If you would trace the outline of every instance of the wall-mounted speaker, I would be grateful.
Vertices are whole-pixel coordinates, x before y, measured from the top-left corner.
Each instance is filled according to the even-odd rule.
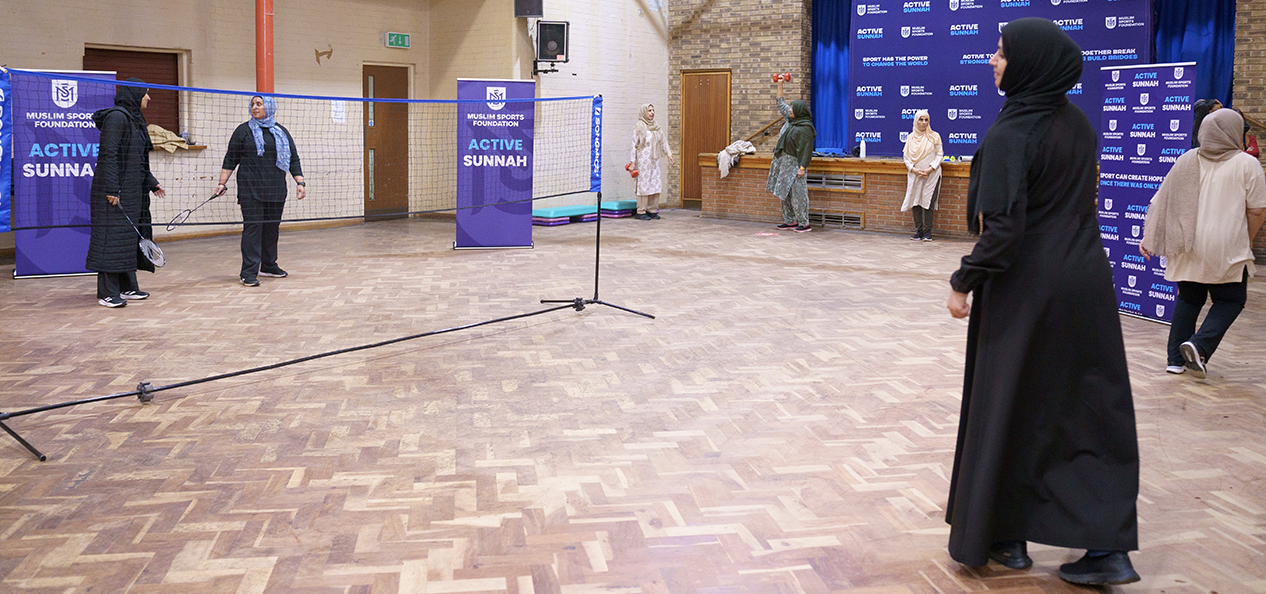
[[[568,62],[567,53],[569,21],[537,21],[537,61],[546,62]]]
[[[543,18],[542,0],[515,0],[515,18]]]

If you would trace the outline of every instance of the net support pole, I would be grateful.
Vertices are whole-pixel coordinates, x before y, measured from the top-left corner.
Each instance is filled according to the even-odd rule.
[[[273,0],[256,0],[256,64],[257,92],[270,93],[274,92]]]

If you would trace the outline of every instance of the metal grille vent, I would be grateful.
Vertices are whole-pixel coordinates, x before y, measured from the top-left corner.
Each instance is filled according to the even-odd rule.
[[[816,212],[810,211],[808,217],[811,225],[815,225],[830,228],[853,229],[864,229],[864,215],[861,213],[834,213]]]
[[[850,175],[827,173],[806,173],[806,183],[809,188],[843,191],[863,191],[863,175]]]

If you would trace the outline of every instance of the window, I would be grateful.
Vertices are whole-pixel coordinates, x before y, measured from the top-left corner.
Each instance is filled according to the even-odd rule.
[[[113,71],[117,73],[117,80],[125,80],[133,76],[153,84],[179,85],[178,69],[179,57],[177,53],[152,52],[93,48],[84,48],[83,70],[102,71]],[[156,89],[151,89],[149,93],[151,101],[145,112],[147,122],[176,133],[180,133],[180,98],[176,91]]]

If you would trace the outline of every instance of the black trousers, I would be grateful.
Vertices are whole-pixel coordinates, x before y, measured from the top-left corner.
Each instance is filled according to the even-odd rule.
[[[244,221],[241,242],[242,264],[240,276],[247,279],[255,279],[261,267],[268,268],[277,268],[277,251],[280,222],[284,209],[285,202],[268,202],[245,198],[239,200]]]
[[[134,270],[129,272],[98,272],[97,285],[97,296],[99,300],[108,297],[119,297],[122,292],[135,290],[139,290],[136,273]]]
[[[1206,361],[1212,356],[1226,332],[1244,308],[1247,298],[1247,268],[1240,282],[1220,284],[1210,284],[1182,281],[1177,282],[1178,292],[1170,327],[1167,352],[1167,365],[1184,365],[1179,347],[1183,342],[1191,341]],[[1213,304],[1197,332],[1196,321],[1207,299],[1211,298]]]
[[[912,207],[913,218],[917,233],[930,236],[934,225],[935,211],[939,197],[939,192],[940,180],[927,209],[916,205]]]

